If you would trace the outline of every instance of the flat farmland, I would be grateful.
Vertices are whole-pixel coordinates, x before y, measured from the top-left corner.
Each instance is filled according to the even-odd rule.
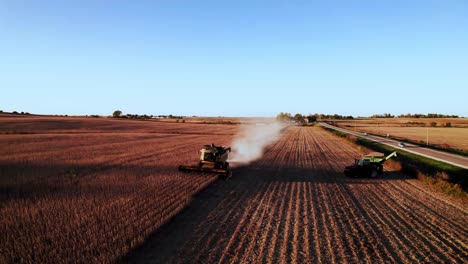
[[[342,175],[343,167],[361,154],[357,147],[317,127],[289,127],[277,142],[269,146],[263,158],[247,166],[236,168],[234,178],[228,182],[216,181],[197,196],[191,205],[172,222],[159,230],[138,249],[130,253],[124,260],[133,263],[412,263],[416,262],[433,263],[464,263],[468,257],[467,238],[467,205],[435,191],[427,186],[398,172],[394,165],[385,164],[385,175],[379,179],[366,179],[346,178]]]
[[[429,144],[435,145],[446,148],[455,148],[463,150],[468,152],[468,128],[452,128],[422,127],[387,127],[383,128],[375,127],[368,127],[362,130],[361,128],[361,133],[365,131],[371,133],[380,135],[384,135],[389,134],[397,138],[407,139],[425,144],[426,144],[427,134],[429,134]]]
[[[121,261],[135,263],[378,263],[389,262],[464,263],[468,257],[467,238],[467,205],[397,171],[396,165],[385,164],[385,175],[378,179],[345,178],[342,173],[344,167],[362,154],[359,148],[318,127],[288,127],[278,140],[267,146],[263,157],[248,165],[233,166],[234,177],[226,181],[209,174],[184,174],[177,171],[177,164],[195,164],[201,144],[214,143],[229,146],[240,129],[238,125],[199,124],[81,118],[41,118],[34,119],[0,118],[0,233],[0,263],[24,262],[97,263]]]
[[[209,126],[209,130],[204,124],[199,124],[196,122],[210,122],[215,123],[219,121],[218,119],[213,120],[206,118],[200,118],[195,121],[186,123],[178,122],[174,119],[166,122],[155,120],[141,121],[124,119],[102,118],[57,117],[45,117],[41,116],[33,117],[27,116],[19,117],[10,115],[4,118],[0,113],[0,134],[82,134],[97,133],[101,134],[106,133],[148,133],[189,134],[232,134],[236,127],[220,126]],[[226,121],[239,122],[239,119],[223,119]]]
[[[121,120],[74,118],[0,118],[0,152],[0,234],[0,263],[27,262],[46,263],[88,262],[101,263],[114,261],[142,242],[150,234],[185,207],[191,200],[193,195],[215,180],[217,176],[205,174],[182,174],[177,171],[178,164],[195,164],[200,146],[206,143],[229,144],[238,126],[174,124]]]
[[[416,142],[426,143],[427,133],[429,136],[429,144],[444,148],[453,148],[468,151],[468,120],[465,118],[436,118],[432,119],[428,118],[423,119],[393,118],[383,118],[381,119],[346,121],[333,121],[335,125],[361,132],[366,132],[384,136],[388,134],[396,138],[407,139]],[[441,127],[450,122],[453,127]],[[432,128],[431,122],[435,122],[437,126]]]

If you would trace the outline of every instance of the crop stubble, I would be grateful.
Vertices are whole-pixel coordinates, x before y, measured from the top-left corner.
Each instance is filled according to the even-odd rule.
[[[467,260],[466,234],[467,206],[458,201],[432,190],[421,182],[401,174],[388,164],[384,165],[386,174],[380,179],[363,179],[345,178],[342,174],[343,167],[361,154],[355,146],[318,128],[290,127],[277,142],[269,146],[263,158],[246,167],[237,167],[233,180],[214,183],[197,197],[187,210],[180,214],[175,221],[164,227],[139,249],[131,253],[127,259],[133,262],[157,261],[172,263],[370,263],[396,262],[459,263]]]
[[[195,163],[200,144],[211,143],[228,144],[237,128],[230,126],[221,127],[214,125],[209,127],[186,125],[144,123],[128,121],[98,121],[92,132],[87,132],[78,125],[71,130],[63,123],[60,132],[54,127],[41,126],[39,131],[35,130],[35,119],[31,119],[30,126],[24,125],[22,129],[27,130],[29,134],[8,134],[0,136],[1,155],[0,162],[1,205],[0,210],[0,263],[23,262],[105,262],[114,261],[124,255],[187,205],[193,195],[216,179],[214,175],[183,174],[177,171],[178,164]],[[135,133],[120,133],[125,125],[142,127]],[[72,119],[73,123],[79,122],[89,126],[86,119]],[[42,125],[44,120],[38,119]]]
[[[126,255],[123,260],[133,262],[189,263],[259,263],[344,263],[413,262],[465,262],[467,258],[466,205],[433,190],[422,183],[399,173],[390,165],[385,165],[386,174],[380,179],[351,179],[342,177],[342,169],[361,154],[355,146],[320,129],[307,127],[289,127],[277,142],[269,146],[261,159],[247,166],[235,168],[234,177],[227,181],[215,181],[216,177],[203,174],[182,174],[176,171],[177,165],[193,162],[200,145],[207,143],[229,144],[238,127],[229,126],[97,120],[86,132],[81,128],[88,120],[66,119],[72,126],[59,122],[59,129],[50,129],[51,122],[42,119],[39,131],[34,124],[20,126],[20,131],[10,131],[16,126],[13,121],[3,127],[5,135],[0,136],[0,144],[3,155],[0,159],[0,172],[2,187],[0,213],[1,249],[0,262],[26,261],[85,262],[109,262]],[[163,224],[188,205],[186,209],[167,225]],[[209,185],[192,200],[192,195]]]

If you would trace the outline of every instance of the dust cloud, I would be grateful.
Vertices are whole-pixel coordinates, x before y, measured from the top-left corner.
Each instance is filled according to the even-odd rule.
[[[229,162],[245,165],[260,158],[263,154],[263,150],[268,144],[272,143],[278,139],[285,124],[274,122],[276,123],[268,123],[246,124],[241,126],[239,133],[235,137],[231,145],[232,149],[232,152],[229,159]]]

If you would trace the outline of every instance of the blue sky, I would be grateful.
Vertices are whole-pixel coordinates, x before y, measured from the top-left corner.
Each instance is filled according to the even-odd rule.
[[[224,116],[274,116],[281,111],[295,113],[334,113],[363,116],[378,113],[441,113],[468,116],[468,1],[462,1],[182,1],[42,1],[0,0],[0,109],[6,111],[23,111],[46,114],[110,114],[118,108],[125,113]]]

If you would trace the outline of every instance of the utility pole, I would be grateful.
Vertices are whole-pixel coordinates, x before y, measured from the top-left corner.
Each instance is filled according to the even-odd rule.
[[[428,147],[428,140],[429,136],[428,135],[428,128],[427,126],[427,131],[426,140],[426,144]]]

